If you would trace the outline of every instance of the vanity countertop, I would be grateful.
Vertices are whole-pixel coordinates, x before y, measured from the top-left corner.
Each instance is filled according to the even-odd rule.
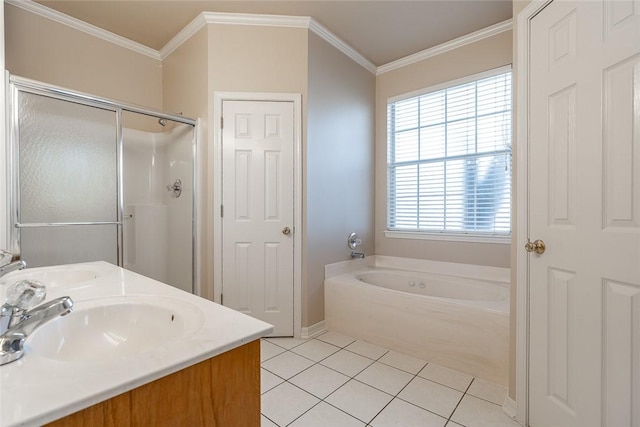
[[[32,277],[47,284],[47,300],[69,295],[74,300],[74,310],[71,314],[51,321],[59,325],[75,313],[81,314],[86,307],[95,307],[103,302],[161,300],[166,304],[174,301],[190,310],[188,331],[180,336],[170,335],[167,341],[158,346],[120,357],[102,357],[68,360],[41,354],[30,346],[30,338],[37,339],[37,330],[26,340],[24,356],[18,360],[0,367],[0,426],[39,425],[58,419],[255,340],[270,333],[274,328],[269,324],[170,286],[104,262],[96,262],[53,267],[34,268],[12,273],[0,279],[0,297],[3,302],[7,286],[22,278]],[[65,283],[59,271],[71,272],[65,278],[71,277],[70,283]]]

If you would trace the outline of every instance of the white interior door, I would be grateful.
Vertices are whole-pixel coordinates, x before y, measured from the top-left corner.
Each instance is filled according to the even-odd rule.
[[[532,253],[529,257],[530,350],[529,421],[533,427],[640,427],[640,1],[561,1],[555,0],[532,19],[530,36],[529,173],[529,238],[546,242],[546,251],[542,254]]]
[[[224,100],[222,106],[223,127],[222,134],[223,161],[222,166],[222,301],[224,305],[275,325],[272,336],[293,336],[294,306],[293,290],[294,248],[293,238],[294,198],[293,187],[294,109],[293,102],[232,101]]]

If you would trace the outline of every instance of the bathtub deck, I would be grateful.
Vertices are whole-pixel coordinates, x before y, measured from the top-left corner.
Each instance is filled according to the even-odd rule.
[[[519,425],[504,414],[501,407],[507,394],[506,388],[456,371],[337,333],[327,332],[314,339],[300,340],[289,338],[275,338],[263,339],[261,345],[261,360],[262,426],[293,426],[302,427],[325,426],[365,426],[418,425],[426,427],[463,427],[504,426],[511,427]]]

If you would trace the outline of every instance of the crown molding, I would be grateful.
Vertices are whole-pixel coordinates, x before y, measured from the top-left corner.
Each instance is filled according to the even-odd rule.
[[[510,19],[436,46],[377,67],[365,57],[311,17],[301,16],[267,15],[232,13],[203,12],[195,18],[158,51],[93,25],[69,16],[30,0],[4,0],[9,4],[122,47],[157,60],[163,60],[191,37],[208,24],[263,26],[297,28],[305,28],[311,31],[354,61],[373,74],[378,75],[401,68],[460,47],[467,45],[512,29],[512,20]]]
[[[208,24],[262,26],[296,28],[305,28],[313,32],[347,56],[372,73],[376,73],[377,67],[358,52],[312,18],[304,16],[266,15],[235,13],[202,12],[164,46],[160,51],[160,56],[163,60],[191,37]]]
[[[67,26],[119,46],[149,57],[156,60],[162,60],[158,51],[123,37],[57,11],[30,0],[5,0],[6,3]]]
[[[235,13],[202,12],[177,34],[163,47],[159,51],[160,56],[163,60],[200,30],[209,24],[242,25],[283,27],[304,28],[309,28],[310,17],[271,15],[264,15]]]
[[[235,13],[205,12],[201,12],[207,24],[247,25],[254,26],[290,27],[293,28],[308,28],[311,17],[301,16],[273,15],[259,14]]]
[[[491,26],[452,40],[433,47],[399,59],[378,67],[376,73],[378,75],[407,66],[461,47],[490,37],[510,30],[512,29],[512,20],[510,19]]]
[[[323,26],[312,18],[310,18],[309,29],[310,30],[354,61],[366,69],[373,74],[376,74],[377,70],[376,66],[361,54]]]
[[[179,47],[200,30],[205,27],[207,23],[202,13],[195,18],[159,50],[159,55],[162,61],[164,60]]]

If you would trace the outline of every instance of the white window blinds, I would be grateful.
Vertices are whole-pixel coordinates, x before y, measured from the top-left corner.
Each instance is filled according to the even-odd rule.
[[[510,234],[511,200],[511,75],[510,71],[388,104],[388,230],[436,233],[504,236]]]

